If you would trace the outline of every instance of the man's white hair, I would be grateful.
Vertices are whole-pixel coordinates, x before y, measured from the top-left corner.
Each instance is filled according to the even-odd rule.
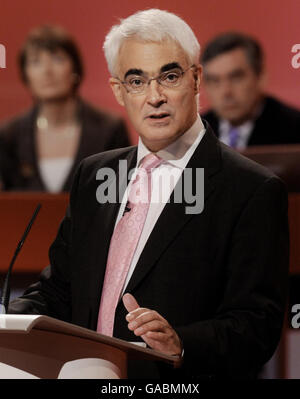
[[[172,13],[158,9],[151,9],[140,11],[130,16],[125,19],[121,19],[119,25],[114,25],[106,36],[103,47],[109,70],[112,76],[116,76],[116,65],[119,51],[125,39],[134,38],[142,41],[151,42],[160,42],[166,39],[171,39],[178,43],[185,52],[191,64],[198,64],[200,56],[200,45],[195,35],[192,30],[186,22],[176,15]]]

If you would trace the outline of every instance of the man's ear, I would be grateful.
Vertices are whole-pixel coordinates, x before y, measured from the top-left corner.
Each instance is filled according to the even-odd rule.
[[[196,65],[194,69],[195,89],[195,94],[199,94],[200,88],[200,84],[202,80],[202,73],[203,69],[201,65],[199,64],[197,65]]]
[[[109,83],[117,101],[121,106],[124,106],[123,92],[122,89],[121,84],[118,80],[114,78],[110,78],[109,81]]]

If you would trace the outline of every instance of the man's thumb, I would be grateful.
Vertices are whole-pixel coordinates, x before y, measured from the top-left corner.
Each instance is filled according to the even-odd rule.
[[[140,307],[136,300],[131,294],[127,293],[122,297],[123,303],[127,311],[130,312]]]

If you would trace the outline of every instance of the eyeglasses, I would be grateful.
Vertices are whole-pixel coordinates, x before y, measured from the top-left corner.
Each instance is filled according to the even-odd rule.
[[[128,92],[134,94],[144,94],[151,82],[151,81],[156,80],[158,84],[164,87],[169,88],[175,88],[180,86],[182,82],[184,74],[190,69],[195,67],[195,65],[191,65],[191,66],[184,70],[177,68],[167,71],[162,73],[156,77],[152,78],[147,78],[143,76],[137,75],[131,75],[126,78],[125,81],[121,81],[119,78],[115,78],[120,81],[120,83],[124,85],[127,91]]]

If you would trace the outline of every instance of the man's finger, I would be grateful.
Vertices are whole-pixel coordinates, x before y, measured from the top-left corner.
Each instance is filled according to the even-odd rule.
[[[136,300],[131,294],[127,293],[122,297],[123,303],[125,307],[128,312],[133,312],[131,311],[135,310],[140,307]]]
[[[134,334],[139,336],[142,335],[146,334],[149,331],[157,331],[164,332],[165,334],[166,329],[165,324],[158,320],[152,320],[134,328],[132,328],[132,324],[134,324],[134,321],[133,323],[129,323],[128,328],[132,330],[134,330]]]
[[[136,310],[126,316],[126,320],[130,322],[128,326],[129,329],[134,329],[145,323],[150,321],[154,319],[153,311],[152,313],[150,310],[142,311],[142,313],[136,315],[135,313],[136,313],[140,310]],[[130,318],[129,316],[131,315],[135,316],[134,318]],[[138,308],[142,310],[144,308]]]

